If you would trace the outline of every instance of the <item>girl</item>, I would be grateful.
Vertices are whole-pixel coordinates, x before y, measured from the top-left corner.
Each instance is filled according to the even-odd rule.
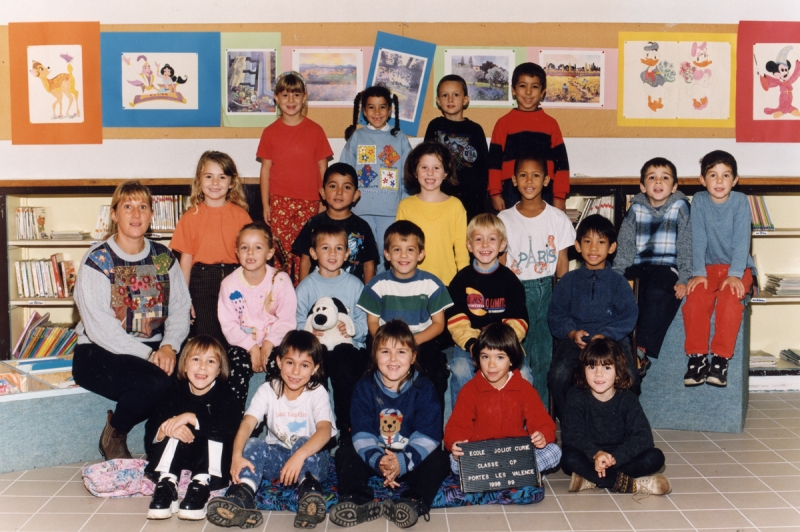
[[[255,494],[263,479],[271,480],[278,479],[286,486],[298,483],[298,508],[294,524],[297,528],[313,528],[325,518],[326,507],[320,482],[328,477],[330,454],[324,448],[337,434],[327,390],[319,385],[326,381],[322,368],[323,348],[314,335],[305,331],[290,331],[277,349],[276,370],[270,372],[267,382],[259,387],[240,425],[234,441],[231,474],[234,483],[223,496],[212,499],[208,506],[208,520],[219,526],[249,528],[261,525],[262,517],[255,504]],[[266,440],[249,437],[257,425],[266,419]]]
[[[249,374],[246,365],[241,380],[242,386],[236,397],[241,401],[243,413],[247,395],[249,379],[253,372],[264,372],[274,346],[280,344],[288,332],[296,328],[296,296],[289,276],[268,264],[275,253],[272,231],[262,222],[254,222],[243,227],[239,232],[236,243],[236,254],[241,266],[222,281],[219,294],[218,315],[220,325],[227,341],[232,346],[227,353],[232,363],[243,358],[250,361]]]
[[[664,466],[665,457],[659,449],[655,448],[650,426],[636,395],[630,390],[632,379],[628,371],[625,356],[619,345],[611,339],[601,338],[590,341],[582,352],[575,376],[576,387],[569,391],[562,425],[563,453],[561,466],[565,473],[573,477],[568,491],[574,492],[595,487],[606,488],[614,492],[661,495],[670,493],[671,487],[668,477],[656,473]]]
[[[217,306],[221,281],[238,266],[236,254],[236,239],[240,229],[251,221],[240,178],[234,162],[227,154],[216,151],[206,151],[199,159],[191,191],[190,206],[178,222],[169,247],[180,254],[180,266],[186,279],[192,300],[193,329],[190,334],[194,336],[198,330],[210,335],[226,347],[226,342],[217,317]]]
[[[323,129],[317,124],[306,117],[307,92],[304,79],[299,73],[291,71],[281,74],[277,79],[274,92],[280,119],[263,130],[256,156],[261,159],[260,186],[264,221],[271,225],[283,249],[289,250],[306,221],[321,210],[319,191],[328,160],[333,154]],[[299,257],[290,254],[287,258],[295,285],[299,280]]]
[[[448,194],[457,183],[452,156],[448,148],[439,142],[429,141],[419,145],[412,150],[406,163],[405,181],[407,190],[415,196],[404,199],[397,208],[397,220],[410,220],[422,229],[426,237],[425,261],[420,264],[420,269],[430,272],[441,280],[445,285],[449,285],[456,273],[470,263],[469,253],[466,247],[467,233],[466,211],[458,199]]]
[[[239,424],[240,409],[232,390],[216,381],[226,381],[229,375],[228,361],[222,345],[209,335],[200,335],[190,340],[183,349],[177,367],[177,380],[164,397],[157,411],[147,422],[145,442],[149,462],[145,471],[148,476],[157,476],[158,480],[148,512],[148,519],[166,519],[177,511],[180,519],[203,520],[210,491],[228,486],[232,444]],[[193,475],[184,499],[178,507],[177,482],[183,469],[189,469]]]
[[[399,320],[391,320],[377,330],[372,344],[372,370],[356,385],[351,404],[352,440],[339,448],[335,456],[339,483],[339,503],[331,509],[331,521],[340,526],[351,526],[385,516],[400,528],[411,527],[422,515],[427,521],[430,506],[448,471],[447,457],[441,448],[441,408],[433,386],[427,378],[420,375],[416,359],[417,349],[413,334],[405,323]],[[373,500],[374,493],[368,486],[368,479],[375,474],[383,477],[385,486],[396,488],[403,481],[408,487],[402,498],[381,503]]]
[[[386,229],[395,219],[395,214],[403,192],[403,170],[407,156],[411,149],[407,136],[400,131],[398,97],[382,86],[372,86],[357,95],[354,101],[353,122],[345,131],[346,144],[340,156],[340,161],[351,165],[357,169],[361,197],[352,212],[364,219],[370,226],[378,244],[379,257],[383,257],[383,237]],[[368,123],[366,127],[356,130],[360,112]],[[387,124],[393,109],[395,116],[393,129]],[[380,260],[375,274],[385,271],[383,260]]]
[[[454,473],[459,474],[457,458],[464,455],[459,443],[512,437],[529,436],[534,447],[538,471],[544,471],[557,467],[562,453],[555,443],[556,425],[547,412],[535,388],[515,371],[524,361],[524,353],[513,329],[504,323],[493,323],[483,329],[472,352],[474,361],[481,370],[461,390],[445,429],[444,446],[452,451],[451,466]]]

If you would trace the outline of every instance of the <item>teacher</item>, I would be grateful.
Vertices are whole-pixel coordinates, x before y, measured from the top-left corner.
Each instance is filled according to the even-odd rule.
[[[153,215],[151,191],[136,180],[119,184],[113,195],[111,203],[111,236],[91,247],[83,259],[77,277],[74,296],[81,318],[76,328],[78,339],[73,364],[75,382],[90,391],[117,402],[116,410],[108,415],[98,448],[105,459],[131,458],[127,445],[127,435],[132,428],[150,416],[171,384],[178,351],[189,331],[190,296],[179,263],[168,248],[145,237]]]

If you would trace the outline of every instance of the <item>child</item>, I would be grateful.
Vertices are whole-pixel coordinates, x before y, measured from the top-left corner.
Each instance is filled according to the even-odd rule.
[[[592,339],[581,354],[575,374],[576,387],[570,390],[567,396],[567,406],[562,419],[562,452],[561,467],[565,473],[572,476],[569,492],[575,492],[596,487],[609,489],[613,492],[663,495],[671,492],[670,480],[657,472],[664,466],[665,458],[661,450],[655,448],[651,428],[636,395],[630,389],[632,383],[625,355],[617,342],[607,338]]]
[[[354,101],[353,122],[346,130],[344,135],[347,142],[340,156],[340,162],[346,163],[356,168],[361,186],[361,199],[352,211],[361,217],[370,225],[373,235],[382,236],[386,229],[394,220],[398,205],[402,197],[403,173],[406,158],[411,149],[407,136],[400,131],[398,97],[382,86],[372,86],[357,95]],[[357,130],[357,124],[360,112],[367,121],[367,126]],[[395,116],[393,129],[387,124],[393,109]],[[378,257],[384,256],[382,242],[378,241]],[[385,271],[383,263],[379,261],[376,273]]]
[[[274,92],[280,118],[263,131],[256,155],[261,159],[260,186],[264,220],[274,229],[275,235],[285,250],[294,241],[305,222],[320,211],[319,190],[322,176],[327,168],[327,160],[333,154],[323,129],[316,123],[305,117],[307,100],[305,81],[299,73],[292,71],[281,74],[277,79]],[[299,282],[299,257],[290,255],[287,259],[290,266],[294,283]]]
[[[496,215],[483,213],[476,216],[469,224],[467,230],[467,247],[475,258],[472,264],[459,271],[449,285],[448,290],[454,305],[446,311],[447,327],[456,345],[450,363],[450,382],[451,404],[455,405],[459,391],[476,374],[472,353],[482,329],[493,323],[504,323],[509,325],[516,334],[518,341],[522,341],[528,332],[528,313],[525,306],[525,292],[523,286],[511,270],[498,262],[498,255],[505,250],[507,241],[505,226]],[[520,370],[525,371],[528,367],[523,363]],[[526,379],[530,380],[529,370]]]
[[[423,142],[413,149],[406,162],[405,182],[407,191],[415,195],[401,201],[397,211],[397,220],[410,220],[420,227],[428,237],[427,261],[420,265],[422,269],[434,275],[447,286],[459,270],[469,265],[469,255],[465,246],[466,236],[466,211],[458,199],[447,194],[457,183],[453,165],[453,159],[448,148],[438,142]]]
[[[613,271],[607,263],[607,257],[616,250],[616,232],[610,221],[600,215],[592,215],[585,218],[578,227],[575,247],[583,259],[583,266],[564,275],[554,288],[548,311],[548,325],[557,342],[547,377],[548,386],[558,417],[563,419],[567,393],[571,386],[574,370],[579,365],[580,353],[591,339],[606,338],[621,342],[633,379],[632,390],[639,394],[639,378],[627,338],[635,326],[638,310],[633,292],[625,278]]]
[[[630,280],[639,279],[637,338],[637,366],[640,374],[643,378],[652,363],[647,356],[658,358],[665,335],[687,292],[687,283],[692,272],[691,243],[691,231],[688,200],[678,189],[677,175],[675,165],[665,158],[657,157],[646,162],[641,170],[640,193],[632,198],[631,206],[621,226],[618,241],[618,252],[613,264],[614,270]]]
[[[517,108],[512,110],[497,121],[492,134],[489,152],[489,192],[494,210],[501,211],[515,204],[519,198],[509,179],[513,174],[515,159],[519,154],[534,150],[547,154],[548,165],[546,174],[553,179],[552,196],[553,206],[561,210],[565,210],[565,200],[569,190],[569,162],[561,131],[556,120],[548,115],[539,107],[546,94],[546,73],[538,64],[529,62],[518,65],[514,70],[512,76],[512,95],[517,101]]]
[[[451,74],[442,77],[437,86],[437,95],[436,102],[443,115],[432,120],[429,124],[424,137],[424,141],[438,141],[448,147],[455,162],[455,169],[459,182],[455,194],[465,207],[468,220],[472,220],[476,215],[487,212],[488,196],[487,190],[488,182],[488,152],[485,133],[481,125],[464,117],[463,113],[470,103],[466,81],[460,76]]]
[[[358,180],[354,168],[348,164],[339,162],[331,165],[325,172],[319,193],[326,205],[325,211],[312,217],[303,227],[292,247],[292,253],[300,257],[300,280],[305,279],[317,264],[309,253],[313,233],[320,224],[333,224],[343,228],[347,236],[347,253],[343,271],[352,275],[367,283],[375,274],[376,263],[379,259],[376,242],[369,224],[357,215],[352,214],[352,207],[359,199]]]
[[[547,375],[552,359],[553,342],[547,322],[547,310],[550,303],[555,278],[561,278],[568,270],[567,250],[575,241],[575,231],[569,218],[561,211],[547,204],[543,198],[543,191],[550,181],[544,156],[535,152],[529,152],[517,156],[511,181],[520,194],[520,201],[498,215],[505,225],[508,237],[507,251],[503,259],[505,263],[517,276],[524,287],[529,327],[523,346],[533,379],[532,383],[546,405],[549,401]]]
[[[296,297],[289,276],[267,264],[275,252],[272,231],[262,222],[254,222],[243,227],[239,232],[236,251],[240,266],[222,281],[219,296],[218,314],[223,333],[231,347],[228,353],[230,359],[250,358],[252,372],[264,372],[273,348],[280,343],[288,332],[296,328]],[[247,397],[247,385],[242,400],[242,408]],[[250,373],[244,381],[249,381]]]
[[[200,331],[210,335],[225,346],[226,342],[217,317],[217,305],[221,281],[239,265],[236,255],[236,239],[240,229],[251,221],[241,182],[234,162],[227,154],[216,151],[205,151],[198,162],[190,198],[190,207],[179,220],[170,243],[170,248],[180,253],[180,265],[187,282],[192,300],[193,333]]]
[[[704,382],[719,387],[727,386],[728,361],[733,355],[743,311],[743,300],[751,287],[754,262],[749,253],[751,229],[749,203],[746,195],[731,190],[738,181],[737,161],[730,153],[717,150],[709,153],[702,158],[700,183],[707,189],[694,195],[692,203],[692,251],[693,277],[689,280],[687,301],[683,308],[684,324],[686,333],[685,350],[688,356],[688,369],[683,379],[686,386],[696,386]],[[710,319],[715,310],[715,334],[709,349]],[[711,361],[706,360],[707,353],[711,353]]]
[[[448,471],[447,455],[441,449],[442,432],[441,409],[431,382],[420,374],[417,362],[417,349],[414,336],[408,326],[400,320],[391,320],[375,331],[372,349],[372,370],[357,383],[352,400],[353,441],[336,452],[336,467],[339,483],[339,503],[331,509],[330,521],[340,526],[351,526],[385,516],[400,528],[412,527],[420,517],[428,518],[429,508]],[[373,501],[374,494],[368,485],[368,479],[376,474],[384,478],[384,486],[396,489],[401,481],[409,487],[401,499],[381,502]]]
[[[217,381],[225,381],[229,376],[229,367],[223,346],[211,336],[201,334],[187,342],[178,361],[177,380],[162,400],[155,414],[147,420],[145,441],[148,460],[146,474],[159,478],[148,511],[148,519],[166,519],[177,511],[179,519],[200,520],[205,518],[210,490],[220,489],[228,485],[233,441],[241,413],[238,402],[230,388]],[[185,497],[178,507],[177,483],[183,469],[188,469],[193,476]]]
[[[376,275],[364,288],[357,305],[366,312],[369,331],[374,336],[379,326],[393,319],[400,319],[408,325],[415,337],[414,341],[419,350],[419,363],[425,374],[433,383],[442,408],[449,374],[445,355],[441,350],[439,338],[445,327],[444,310],[453,305],[447,289],[437,277],[416,267],[425,257],[425,237],[421,229],[411,221],[401,220],[389,226],[384,236],[384,256],[391,265],[391,270]]]
[[[255,495],[263,479],[278,480],[286,487],[297,483],[298,510],[294,522],[295,528],[313,528],[325,519],[326,506],[320,482],[328,477],[330,454],[324,448],[337,433],[333,420],[327,391],[321,385],[325,379],[322,367],[322,346],[311,333],[304,331],[290,331],[277,349],[276,371],[271,371],[267,381],[259,387],[240,425],[234,441],[231,476],[234,483],[227,491],[224,497],[215,497],[208,503],[208,520],[217,526],[251,528],[260,525],[263,519],[255,504]],[[267,429],[266,440],[250,437],[257,425],[265,419]]]
[[[473,359],[481,371],[464,386],[445,429],[444,444],[452,452],[451,467],[458,474],[457,458],[465,454],[459,444],[467,442],[514,437],[529,436],[535,448],[536,463],[540,472],[555,468],[559,463],[561,451],[555,443],[556,435],[556,425],[549,415],[533,386],[514,372],[524,362],[524,355],[516,333],[510,326],[502,323],[494,323],[487,326],[481,333],[475,346]]]
[[[364,349],[368,331],[366,315],[357,305],[363,286],[356,277],[344,271],[343,266],[346,257],[349,253],[347,242],[347,234],[341,226],[328,223],[318,225],[311,236],[311,246],[308,251],[313,259],[318,262],[318,268],[301,282],[297,289],[297,329],[306,327],[307,317],[319,298],[324,297],[336,298],[348,311],[355,326],[355,334],[351,339],[353,344],[343,343],[330,350],[324,347],[323,367],[326,375],[331,379],[336,419],[340,434],[340,441],[350,437],[350,399],[355,385],[366,369],[367,359]],[[344,336],[348,337],[345,324],[339,320],[338,327]],[[322,332],[314,333],[322,337]]]

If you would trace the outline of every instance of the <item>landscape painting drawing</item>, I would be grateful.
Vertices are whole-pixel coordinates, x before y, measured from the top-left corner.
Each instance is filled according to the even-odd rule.
[[[226,102],[226,115],[237,114],[272,115],[276,114],[276,109],[274,97],[274,86],[276,78],[276,63],[277,51],[273,49],[253,50],[238,50],[228,49],[226,53],[226,77],[227,81]]]
[[[347,107],[352,106],[356,95],[364,86],[363,60],[364,61],[363,51],[359,49],[336,50],[318,49],[293,49],[292,54],[292,62],[294,69],[302,75],[307,82],[308,104],[312,107]]]
[[[461,76],[466,81],[471,106],[513,106],[513,101],[510,88],[510,79],[515,63],[515,51],[511,49],[447,49],[444,53],[444,70],[445,75],[453,74]]]
[[[539,57],[539,63],[545,70],[547,77],[547,90],[544,102],[546,107],[602,108],[604,103],[603,92],[605,64],[605,55],[602,51],[564,50],[540,50]]]
[[[755,43],[753,47],[753,120],[767,120],[771,121],[779,119],[783,121],[800,120],[800,111],[797,106],[800,105],[800,98],[793,99],[793,89],[796,84],[800,90],[800,43]]]
[[[420,91],[423,74],[426,70],[428,58],[407,53],[377,47],[377,63],[371,85],[382,84],[398,97],[401,119],[416,123],[417,105],[421,96]]]
[[[83,123],[83,80],[84,72],[82,58],[82,49],[80,45],[37,45],[27,47],[27,54],[29,117],[30,123]],[[93,75],[100,76],[96,71]]]
[[[198,53],[158,53],[133,51],[121,53],[122,71],[122,108],[128,110],[198,110]]]

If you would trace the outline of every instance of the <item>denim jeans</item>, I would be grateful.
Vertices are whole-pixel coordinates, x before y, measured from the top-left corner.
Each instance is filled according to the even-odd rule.
[[[291,457],[310,438],[301,436],[293,445],[291,450],[281,445],[269,445],[263,439],[251,438],[246,442],[243,452],[243,457],[252,462],[255,467],[255,472],[251,472],[248,468],[243,468],[239,474],[240,480],[250,480],[258,489],[263,479],[273,480],[280,478],[281,469]],[[315,478],[322,482],[326,479],[329,469],[330,453],[326,450],[322,450],[306,459],[298,477],[300,481],[308,470]]]
[[[476,370],[469,352],[466,351],[458,346],[454,346],[453,353],[450,362],[450,390],[452,405],[454,407],[461,388],[470,380],[474,377]],[[521,377],[532,384],[532,377],[529,368],[523,363],[519,369]]]
[[[548,406],[549,396],[547,381],[547,376],[552,358],[553,341],[547,320],[547,314],[552,294],[553,280],[552,276],[542,278],[522,281],[525,291],[528,316],[528,333],[524,341],[523,346],[532,377],[531,382],[538,393],[544,405]]]

